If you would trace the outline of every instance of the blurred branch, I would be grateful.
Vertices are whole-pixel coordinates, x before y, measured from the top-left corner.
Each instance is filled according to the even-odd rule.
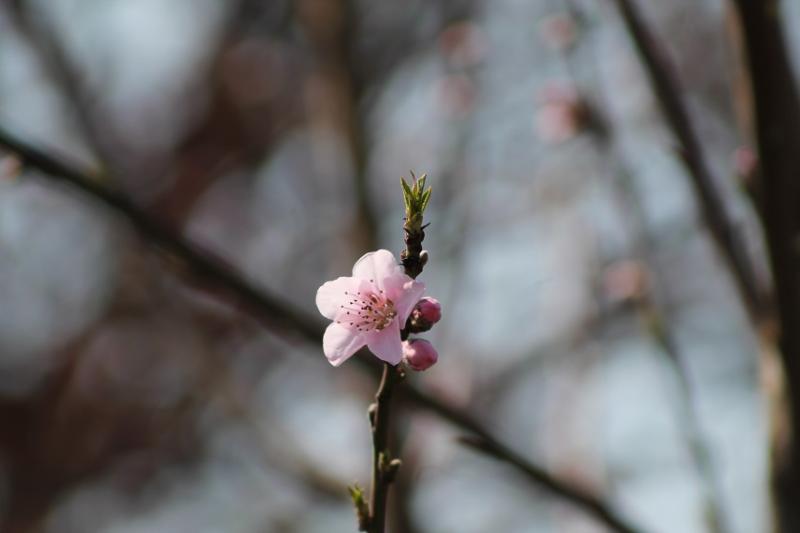
[[[635,529],[615,515],[602,503],[590,494],[576,488],[572,488],[567,492],[563,492],[563,484],[538,468],[534,468],[523,458],[488,436],[466,436],[459,439],[460,442],[479,452],[509,464],[533,482],[579,507],[589,510],[591,514],[614,531],[621,533],[637,533]]]
[[[270,154],[283,134],[301,122],[301,113],[297,101],[296,88],[303,71],[298,59],[300,52],[292,38],[292,10],[288,0],[265,3],[261,0],[232,0],[224,29],[207,63],[195,74],[194,89],[205,93],[207,102],[193,118],[191,127],[182,132],[173,149],[168,164],[162,166],[167,173],[156,198],[146,207],[168,220],[176,229],[184,226],[207,191],[219,181],[236,173],[250,175]],[[275,61],[270,53],[279,48],[293,68],[288,68]]]
[[[676,421],[681,431],[703,491],[704,516],[708,522],[709,530],[716,533],[726,533],[730,531],[730,525],[726,517],[723,492],[718,473],[714,465],[712,448],[705,435],[699,415],[697,392],[692,383],[689,369],[671,328],[671,315],[665,305],[659,301],[658,280],[664,278],[663,269],[659,268],[652,245],[653,238],[646,233],[646,216],[640,201],[636,196],[630,176],[619,163],[612,170],[614,194],[621,213],[629,218],[632,229],[632,245],[634,256],[643,263],[654,278],[643,294],[633,299],[633,303],[643,328],[667,360],[678,385],[677,412]],[[600,148],[609,152],[615,164],[619,159],[601,130],[594,130]]]
[[[25,165],[41,171],[46,178],[73,186],[122,215],[151,243],[179,259],[193,272],[205,280],[225,291],[226,295],[258,317],[268,327],[319,344],[323,334],[323,326],[305,313],[245,280],[230,267],[203,248],[196,245],[150,217],[123,195],[98,184],[91,173],[84,172],[51,157],[0,128],[0,145],[15,153]],[[552,494],[569,502],[621,533],[636,532],[604,502],[567,482],[553,478],[544,468],[524,459],[492,437],[489,432],[469,415],[408,385],[398,391],[398,396],[438,415],[455,426],[474,435],[486,450],[490,450],[493,455],[510,463],[523,472],[535,483]],[[367,363],[375,358],[362,358],[358,362],[374,373],[378,365]]]
[[[559,479],[551,474],[544,468],[524,458],[499,441],[484,427],[463,411],[426,395],[415,387],[407,386],[398,391],[400,397],[436,414],[460,429],[471,434],[461,438],[460,442],[497,459],[511,465],[536,486],[574,505],[618,533],[642,533],[617,514],[608,504],[594,495],[568,482]]]
[[[98,127],[92,98],[82,81],[80,73],[66,51],[65,47],[58,43],[54,29],[47,27],[41,16],[33,13],[29,1],[18,0],[6,3],[4,7],[14,24],[15,29],[24,37],[37,56],[47,75],[68,103],[75,116],[80,133],[103,166],[109,165],[113,173],[121,172],[113,155],[117,152],[113,136],[109,132]]]
[[[360,250],[374,249],[377,241],[377,220],[370,197],[369,182],[367,175],[368,149],[365,133],[364,111],[360,109],[361,99],[368,86],[366,80],[358,78],[354,73],[357,61],[355,43],[357,36],[357,8],[353,0],[296,0],[297,16],[309,41],[317,67],[311,71],[306,82],[306,104],[308,108],[308,118],[313,128],[335,132],[341,136],[350,159],[347,169],[351,173],[353,195],[355,199],[356,214],[350,234],[357,239],[355,246]]]
[[[700,202],[702,214],[714,240],[730,268],[744,303],[752,319],[757,321],[763,318],[768,304],[766,291],[759,283],[745,245],[731,220],[725,204],[718,191],[690,116],[682,97],[682,93],[667,57],[659,47],[652,31],[648,28],[632,0],[614,0],[622,16],[626,28],[631,37],[658,99],[665,118],[679,144],[679,152],[686,167]]]
[[[131,178],[146,169],[148,174],[169,173],[164,179],[158,180],[159,188],[154,197],[148,199],[148,208],[160,214],[176,226],[182,226],[199,199],[220,177],[233,170],[252,167],[259,163],[281,133],[296,122],[298,114],[291,105],[280,103],[245,109],[230,88],[230,83],[237,49],[254,32],[266,33],[265,27],[279,35],[285,34],[291,18],[291,10],[276,3],[266,7],[257,0],[232,0],[225,30],[209,56],[209,61],[197,67],[210,101],[195,118],[196,125],[185,132],[169,153],[143,154],[140,147],[134,150],[124,137],[103,116],[102,99],[97,97],[85,78],[84,71],[67,50],[45,12],[29,0],[17,0],[4,6],[14,24],[14,28],[24,37],[35,53],[46,74],[74,114],[80,135],[99,162],[99,166],[118,178],[123,187],[131,185]],[[265,65],[248,65],[255,69]]]
[[[259,419],[264,414],[255,412],[251,398],[242,396],[241,388],[227,365],[214,361],[210,364],[203,365],[205,370],[201,389],[210,390],[218,395],[229,415],[239,420],[249,429],[263,454],[265,461],[282,474],[303,480],[315,499],[339,503],[346,501],[346,494],[342,487],[345,483],[317,467],[297,448],[273,445],[269,436],[271,432],[275,432],[280,424],[274,420],[268,420],[266,424]]]
[[[782,360],[787,396],[785,405],[774,406],[773,413],[787,427],[778,427],[773,442],[773,478],[779,530],[786,533],[800,530],[800,435],[800,291],[800,257],[797,246],[797,236],[800,231],[800,203],[797,190],[797,180],[800,175],[800,158],[795,145],[800,135],[800,100],[786,45],[777,1],[734,0],[733,4],[737,11],[743,36],[744,52],[750,75],[761,175],[755,195],[767,239],[775,287],[774,296],[780,327],[778,339]],[[649,73],[670,122],[679,137],[685,138],[695,148],[685,152],[686,160],[700,192],[705,189],[703,177],[699,147],[686,112],[679,98],[679,91],[669,76],[666,63],[658,54],[652,37],[629,0],[616,0]],[[751,301],[749,306],[757,318],[768,318],[772,310],[767,307],[769,301],[747,284],[745,265],[739,264],[737,248],[732,248],[734,233],[719,225],[717,210],[723,206],[707,202],[714,197],[700,193],[711,227],[731,263],[743,293]]]
[[[797,238],[800,231],[800,196],[797,191],[800,174],[800,153],[796,147],[800,135],[800,100],[784,36],[779,1],[736,0],[732,3],[738,13],[744,48],[743,52],[749,71],[761,176],[757,183],[756,197],[767,240],[774,279],[776,304],[780,327],[778,338],[781,354],[786,388],[784,405],[773,406],[773,415],[782,422],[788,423],[788,427],[778,427],[773,440],[773,478],[779,530],[784,533],[800,531],[800,390],[800,257]]]
[[[276,297],[258,288],[235,273],[229,265],[209,251],[186,240],[162,223],[152,218],[125,196],[101,184],[96,173],[81,170],[59,161],[19,140],[0,127],[0,144],[18,156],[23,164],[41,171],[48,178],[66,183],[80,190],[121,214],[151,243],[167,252],[197,275],[223,289],[237,302],[259,316],[269,328],[284,329],[306,339],[321,339],[323,330],[321,325],[305,313],[295,308],[289,307]]]
[[[692,383],[689,369],[671,330],[669,312],[658,299],[658,279],[663,277],[663,271],[659,267],[652,245],[653,238],[647,231],[647,218],[629,173],[625,170],[623,160],[615,148],[613,132],[601,110],[608,107],[603,102],[591,107],[588,131],[600,152],[609,154],[605,160],[609,162],[608,174],[612,177],[611,187],[613,197],[622,216],[628,219],[632,252],[637,261],[641,261],[654,276],[654,280],[645,282],[649,287],[642,287],[642,294],[632,296],[631,302],[646,333],[666,358],[679,387],[677,422],[682,432],[695,470],[703,489],[703,503],[710,530],[717,533],[727,533],[730,529],[726,517],[723,493],[713,459],[711,447],[705,436],[698,412],[697,395]],[[564,0],[567,10],[575,20],[582,20],[582,13],[572,0]],[[576,49],[572,47],[563,51],[563,59],[571,73]],[[589,102],[588,96],[581,94],[582,98]]]

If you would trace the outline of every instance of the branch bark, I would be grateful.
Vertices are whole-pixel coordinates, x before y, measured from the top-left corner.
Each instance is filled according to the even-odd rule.
[[[773,275],[774,295],[765,296],[758,286],[749,282],[752,271],[742,259],[741,247],[736,244],[736,235],[723,216],[723,205],[714,199],[712,184],[687,112],[680,99],[680,91],[670,75],[668,66],[656,47],[653,39],[630,0],[615,0],[647,69],[668,121],[683,145],[685,159],[703,204],[709,226],[730,263],[751,313],[762,320],[756,323],[771,337],[772,318],[776,318],[779,328],[777,339],[784,376],[785,397],[782,405],[773,406],[773,419],[784,425],[774,429],[772,448],[772,477],[778,530],[785,533],[800,531],[800,434],[800,285],[800,252],[797,246],[797,236],[800,231],[800,192],[797,179],[800,174],[800,156],[795,145],[800,136],[800,100],[785,41],[777,0],[733,0],[743,39],[743,54],[749,70],[756,136],[760,165],[754,198],[764,227]]]
[[[375,402],[370,408],[370,418],[372,427],[373,449],[372,486],[370,497],[370,515],[368,533],[383,533],[385,529],[387,503],[389,488],[395,477],[400,464],[399,460],[391,457],[389,447],[390,412],[394,387],[402,378],[402,370],[384,362],[382,377],[375,398]]]
[[[800,308],[800,256],[798,252],[797,237],[800,230],[800,153],[796,147],[800,135],[800,101],[785,42],[777,1],[734,0],[733,4],[737,12],[742,33],[745,57],[749,70],[755,122],[755,133],[760,161],[760,177],[757,183],[756,197],[766,236],[774,279],[776,306],[780,328],[778,336],[785,382],[785,405],[776,407],[782,411],[777,413],[787,426],[774,439],[772,465],[774,500],[779,531],[786,533],[800,531],[800,434]]]
[[[642,262],[653,275],[646,292],[631,300],[643,330],[659,348],[673,371],[680,391],[675,403],[678,411],[676,419],[692,459],[697,476],[703,487],[703,515],[711,533],[727,533],[731,530],[727,516],[721,483],[714,461],[711,444],[707,440],[699,414],[698,393],[692,382],[688,365],[684,354],[675,340],[669,306],[662,301],[666,295],[660,281],[665,279],[664,272],[656,258],[653,247],[653,236],[649,234],[646,221],[646,213],[638,198],[629,173],[617,149],[614,133],[603,111],[607,106],[605,101],[592,102],[589,113],[591,120],[588,131],[600,152],[606,155],[608,166],[604,171],[610,178],[612,197],[628,228],[632,258]],[[577,86],[578,80],[574,74],[575,46],[562,51],[564,61]],[[566,10],[576,20],[583,20],[584,16],[572,0],[564,0]],[[591,101],[587,95],[582,95],[586,102]]]
[[[562,492],[562,487],[560,483],[548,474],[536,468],[532,468],[529,463],[512,451],[488,436],[470,436],[461,438],[460,442],[479,452],[511,465],[519,472],[535,483],[559,495],[566,500],[591,512],[599,521],[603,523],[613,531],[620,533],[637,533],[635,529],[617,516],[606,506],[587,493],[579,490],[572,490],[568,492]]]
[[[719,193],[699,139],[683,99],[682,94],[672,67],[632,0],[614,0],[630,35],[650,81],[665,118],[679,145],[679,151],[691,180],[700,203],[702,215],[721,254],[729,266],[738,289],[751,318],[758,323],[767,310],[768,296],[764,288],[760,285],[746,247],[730,218],[727,208]]]
[[[0,126],[0,146],[14,153],[25,166],[38,170],[44,178],[75,188],[124,217],[148,241],[184,263],[187,269],[221,291],[232,304],[242,306],[246,312],[259,319],[267,328],[317,344],[321,343],[324,327],[319,321],[246,280],[212,253],[186,239],[164,224],[150,217],[126,197],[99,184],[92,172],[84,171],[55,158],[19,139]],[[559,499],[565,500],[619,533],[636,533],[636,529],[628,524],[603,500],[549,474],[544,468],[526,460],[498,441],[479,423],[466,413],[409,385],[398,390],[398,399],[412,403],[437,415],[454,426],[489,444],[495,456],[508,462],[523,472],[533,484],[540,487]],[[377,374],[378,368],[371,356],[356,359],[367,370]]]

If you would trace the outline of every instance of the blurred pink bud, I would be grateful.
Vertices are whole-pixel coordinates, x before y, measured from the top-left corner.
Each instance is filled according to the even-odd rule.
[[[413,339],[408,341],[403,342],[404,359],[407,365],[412,369],[416,371],[422,371],[426,370],[435,364],[438,359],[438,353],[429,341],[422,339]]]
[[[646,295],[649,286],[648,271],[644,264],[635,260],[622,260],[609,265],[603,273],[602,279],[606,297],[613,303],[620,303],[640,300]]]
[[[575,89],[569,86],[553,83],[549,83],[538,95],[540,106],[536,116],[536,128],[538,135],[543,141],[556,143],[565,141],[575,136],[586,126],[588,113],[586,106]]]
[[[569,48],[576,42],[578,35],[578,26],[574,17],[568,13],[558,13],[549,16],[543,20],[540,26],[540,32],[546,44],[556,50],[564,50]]]
[[[411,333],[417,333],[430,330],[432,326],[441,319],[441,305],[438,300],[427,296],[419,300],[412,311],[409,319],[408,328]]]
[[[734,167],[738,176],[746,182],[753,178],[758,165],[758,157],[755,151],[751,148],[747,146],[740,146],[734,151],[733,158]]]
[[[443,108],[451,118],[459,118],[467,115],[474,109],[477,96],[477,91],[473,82],[466,75],[460,74],[452,74],[443,78],[437,82],[436,89]]]
[[[446,27],[439,36],[439,47],[445,59],[453,66],[457,68],[465,68],[477,65],[483,61],[487,53],[488,44],[485,34],[481,27],[471,22],[456,22]]]
[[[21,171],[22,164],[19,159],[12,155],[6,156],[0,155],[0,180],[7,180],[14,179]]]

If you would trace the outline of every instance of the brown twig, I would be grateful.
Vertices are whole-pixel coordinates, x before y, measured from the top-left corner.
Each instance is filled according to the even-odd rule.
[[[376,396],[376,400],[369,410],[373,439],[373,458],[372,481],[370,500],[370,515],[368,526],[368,533],[383,533],[385,529],[387,499],[390,486],[393,482],[400,465],[400,459],[392,458],[389,448],[390,409],[394,388],[404,377],[403,369],[384,362],[382,376]],[[412,216],[407,199],[406,219],[403,225],[405,248],[401,254],[402,261],[406,275],[415,278],[421,273],[425,263],[422,248],[422,242],[425,236],[422,224],[422,214],[424,207],[418,211],[418,216]],[[407,340],[409,332],[405,327],[401,332],[401,339]]]
[[[459,441],[479,452],[509,464],[536,484],[558,495],[564,499],[586,510],[597,519],[614,531],[621,533],[634,533],[638,531],[611,511],[607,506],[592,495],[574,487],[567,491],[563,491],[563,485],[551,475],[542,469],[535,467],[511,450],[487,435],[482,436],[462,436]]]
[[[484,427],[463,411],[440,401],[431,402],[429,397],[414,387],[409,386],[400,389],[399,396],[402,400],[407,401],[436,414],[468,434],[461,438],[461,442],[475,449],[511,465],[535,485],[579,508],[617,533],[643,533],[617,514],[605,501],[583,489],[559,479],[540,466],[526,459],[498,440]]]
[[[736,0],[732,3],[736,8],[743,39],[745,61],[749,69],[756,138],[761,169],[756,192],[757,205],[764,227],[774,277],[776,310],[780,324],[778,338],[785,381],[785,398],[781,405],[773,406],[773,415],[787,423],[788,427],[777,429],[773,444],[773,481],[779,531],[786,533],[800,531],[800,391],[800,257],[797,238],[800,231],[800,195],[797,188],[800,175],[800,157],[796,145],[800,137],[800,99],[785,40],[778,1]]]
[[[776,311],[780,329],[777,340],[785,379],[786,399],[780,398],[772,413],[776,421],[772,471],[779,531],[788,533],[800,530],[800,447],[800,316],[800,255],[797,251],[797,236],[800,231],[800,198],[797,187],[800,165],[796,144],[800,134],[800,100],[785,41],[778,1],[734,0],[732,4],[736,10],[743,39],[743,54],[748,67],[760,167],[760,176],[755,187],[756,205],[764,227],[774,281],[774,295],[766,297],[745,287],[745,271],[736,259],[736,250],[724,245],[734,234],[726,235],[725,227],[709,218],[709,224],[729,258],[745,295],[756,309],[763,321],[766,342],[772,343],[772,323],[768,320]],[[669,120],[678,135],[693,139],[694,149],[685,153],[688,166],[698,165],[699,147],[677,89],[667,73],[666,65],[655,52],[653,41],[629,0],[616,0],[650,75]],[[710,195],[701,193],[701,200],[705,203]],[[712,215],[718,210],[712,205]]]
[[[356,44],[358,33],[358,8],[352,0],[331,0],[323,3],[307,0],[298,3],[298,20],[302,23],[318,65],[308,81],[318,88],[307,101],[309,120],[312,128],[335,129],[340,133],[352,165],[352,189],[355,199],[356,216],[351,231],[357,249],[367,248],[372,249],[377,241],[377,218],[370,196],[367,163],[369,158],[367,138],[365,134],[365,110],[361,109],[363,94],[370,88],[367,80],[357,76],[355,70],[360,58],[356,54]]]
[[[616,149],[613,132],[601,110],[606,108],[603,101],[589,107],[591,120],[588,131],[600,151],[609,155],[605,160],[609,163],[608,173],[612,178],[611,182],[612,196],[630,231],[632,255],[646,265],[655,275],[648,292],[635,298],[633,302],[643,327],[665,356],[676,378],[681,391],[676,403],[679,410],[677,421],[682,431],[697,474],[704,488],[703,502],[710,531],[717,533],[725,533],[731,530],[727,521],[719,477],[714,465],[711,447],[706,438],[699,417],[696,391],[692,383],[687,365],[671,330],[668,309],[658,300],[658,278],[664,277],[655,258],[651,236],[647,232],[646,214],[635,192],[630,175],[625,168],[623,160]],[[579,9],[572,0],[563,0],[567,10],[576,21],[583,18]],[[569,71],[573,71],[573,57],[577,48],[571,47],[563,51],[563,59]]]
[[[235,303],[239,303],[269,328],[280,331],[282,335],[290,334],[314,343],[320,343],[324,330],[321,323],[295,307],[246,281],[225,263],[206,250],[187,240],[163,224],[151,218],[124,196],[111,190],[95,181],[92,174],[60,161],[33,147],[0,128],[0,145],[17,155],[24,165],[40,171],[45,178],[67,184],[84,192],[90,197],[123,216],[152,244],[168,252],[184,263],[197,275],[224,292]],[[462,430],[490,443],[498,458],[502,458],[526,474],[535,483],[555,496],[569,502],[606,524],[619,533],[629,533],[637,531],[614,513],[612,509],[601,500],[570,484],[547,474],[544,469],[512,452],[492,437],[486,429],[466,413],[420,391],[411,384],[398,390],[398,398],[430,411]],[[369,358],[359,358],[359,362],[370,371],[378,370]]]
[[[623,21],[646,71],[665,118],[679,145],[679,152],[688,172],[701,206],[702,215],[718,248],[729,265],[743,301],[751,317],[757,321],[763,318],[767,305],[766,290],[760,285],[746,247],[730,218],[726,205],[718,192],[701,144],[691,120],[671,65],[635,6],[631,0],[614,0],[622,16]]]
[[[118,173],[121,169],[113,155],[119,148],[111,132],[98,127],[97,106],[93,103],[94,99],[85,84],[84,78],[65,48],[58,40],[57,34],[41,13],[37,14],[29,1],[16,0],[3,6],[13,24],[13,28],[25,39],[35,53],[46,74],[63,97],[67,100],[76,120],[76,125],[83,139],[99,160],[113,172]]]
[[[373,455],[372,482],[370,498],[370,514],[367,532],[372,533],[383,533],[385,529],[387,500],[389,488],[395,477],[400,464],[399,459],[392,458],[389,447],[390,410],[394,387],[403,377],[402,370],[384,362],[381,381],[375,396],[375,403],[371,405],[369,410],[373,440]]]

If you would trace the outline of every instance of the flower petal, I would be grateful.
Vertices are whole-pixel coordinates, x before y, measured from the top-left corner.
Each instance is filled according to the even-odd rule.
[[[391,252],[385,249],[381,249],[374,252],[370,252],[361,257],[355,264],[353,268],[353,276],[365,280],[371,280],[379,289],[383,289],[383,280],[388,277],[398,274],[402,274],[403,270]]]
[[[403,284],[398,294],[393,301],[397,312],[400,323],[404,325],[415,305],[422,297],[425,291],[425,284],[421,282],[411,279],[406,276],[407,280]]]
[[[318,290],[316,296],[316,304],[321,314],[330,320],[335,320],[337,313],[341,306],[347,303],[349,298],[344,292],[349,292],[354,293],[358,291],[360,283],[357,279],[350,277],[340,277],[335,280],[324,283]]]
[[[368,341],[368,347],[373,354],[380,359],[390,364],[395,365],[399,364],[403,356],[403,351],[400,336],[400,329],[398,320],[394,319],[386,328],[371,335]]]
[[[323,338],[323,350],[326,357],[333,366],[339,366],[350,357],[364,345],[366,341],[362,334],[347,328],[337,323],[331,323],[325,331]]]

